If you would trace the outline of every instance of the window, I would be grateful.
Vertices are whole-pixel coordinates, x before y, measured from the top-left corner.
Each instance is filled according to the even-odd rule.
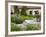
[[[34,10],[35,14],[39,14],[39,11],[35,11]]]
[[[32,14],[32,11],[30,11],[30,14]]]

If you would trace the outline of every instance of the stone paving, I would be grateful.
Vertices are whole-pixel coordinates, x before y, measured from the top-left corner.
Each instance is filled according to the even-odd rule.
[[[37,22],[33,20],[26,20],[21,24],[25,25],[32,24],[40,24],[40,22]]]

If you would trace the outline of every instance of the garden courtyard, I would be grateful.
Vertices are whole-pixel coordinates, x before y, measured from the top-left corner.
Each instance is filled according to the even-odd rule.
[[[23,6],[22,7],[14,6],[12,11],[12,8],[11,11],[11,31],[23,31],[36,30],[40,30],[41,28],[41,15],[39,10],[41,9],[33,9],[29,7]],[[34,11],[33,12],[33,10],[34,10]]]

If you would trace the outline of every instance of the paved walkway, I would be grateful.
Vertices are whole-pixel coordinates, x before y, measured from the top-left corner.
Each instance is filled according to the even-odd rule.
[[[21,24],[25,25],[32,24],[40,24],[40,22],[37,22],[33,20],[26,20]]]

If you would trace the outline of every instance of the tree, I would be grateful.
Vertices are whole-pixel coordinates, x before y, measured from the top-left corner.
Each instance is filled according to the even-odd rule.
[[[18,17],[19,11],[19,10],[18,6],[14,6],[14,15],[15,13]]]
[[[21,15],[28,15],[26,13],[27,7],[25,6],[23,6],[21,11]]]

